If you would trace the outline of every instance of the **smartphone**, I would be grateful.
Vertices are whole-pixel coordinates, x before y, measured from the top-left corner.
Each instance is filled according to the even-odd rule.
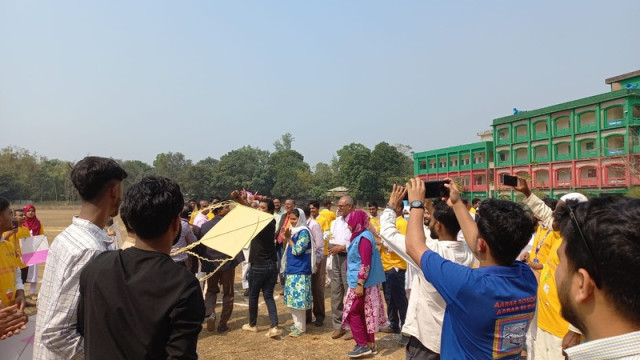
[[[515,187],[518,186],[518,177],[504,174],[501,174],[501,183],[504,185]]]
[[[436,198],[449,197],[450,192],[448,188],[443,185],[450,182],[447,180],[437,180],[435,181],[424,181],[425,189],[425,198]],[[407,194],[403,200],[408,200],[408,196]]]
[[[18,222],[15,220],[13,220],[12,223],[12,229],[14,229],[18,228]]]

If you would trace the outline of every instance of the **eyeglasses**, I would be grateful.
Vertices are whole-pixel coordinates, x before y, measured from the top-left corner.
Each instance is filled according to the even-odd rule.
[[[567,206],[569,213],[570,217],[572,220],[578,232],[583,243],[586,248],[593,265],[594,276],[593,277],[595,283],[598,288],[600,288],[600,280],[599,271],[596,260],[594,254],[585,237],[580,227],[573,211],[572,206]]]

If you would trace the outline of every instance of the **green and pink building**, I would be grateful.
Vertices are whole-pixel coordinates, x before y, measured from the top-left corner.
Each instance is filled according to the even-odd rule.
[[[499,185],[501,174],[519,175],[529,179],[533,187],[539,189],[551,197],[558,197],[567,192],[580,191],[593,195],[626,193],[631,186],[640,186],[640,145],[638,138],[640,127],[640,70],[604,80],[612,87],[610,92],[499,118],[492,120],[492,140],[413,154],[415,174],[426,180],[432,180],[450,177],[458,179],[465,187],[465,196],[472,197],[514,196],[510,188]],[[490,131],[479,135],[486,137]]]

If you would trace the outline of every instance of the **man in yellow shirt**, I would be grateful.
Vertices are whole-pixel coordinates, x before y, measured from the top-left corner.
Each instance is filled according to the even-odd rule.
[[[380,231],[381,226],[380,223],[380,218],[378,214],[378,204],[375,202],[370,202],[369,205],[370,224],[375,230],[376,231],[371,231],[373,234],[377,244],[379,245],[381,244]],[[370,230],[372,230],[371,227]]]
[[[390,333],[400,333],[400,330],[405,321],[408,304],[405,288],[405,282],[407,263],[398,255],[383,244],[380,253],[383,269],[385,272],[385,282],[383,286],[384,293],[387,306],[387,314],[389,325],[379,331]],[[396,228],[401,234],[406,235],[407,227],[407,221],[403,216],[403,208],[401,203],[395,208],[396,216]]]
[[[24,329],[28,318],[23,312],[25,301],[23,286],[21,279],[19,268],[25,267],[12,244],[3,238],[0,243],[0,340],[19,332]],[[12,212],[10,207],[10,203],[7,199],[0,197],[0,232],[5,232],[10,231],[14,228]]]
[[[583,202],[588,200],[584,195],[577,193],[566,194],[558,202],[555,210],[553,210],[534,194],[532,194],[525,179],[519,177],[519,185],[513,189],[523,193],[525,197],[523,203],[529,207],[544,226],[539,226],[539,232],[551,230],[544,241],[550,245],[549,251],[540,273],[537,295],[537,326],[534,350],[536,359],[564,359],[562,344],[563,337],[569,332],[569,323],[561,316],[561,306],[554,274],[559,262],[557,251],[562,243],[562,238],[559,233],[553,217],[554,213],[562,209],[567,201]],[[545,243],[541,239],[537,246]],[[540,251],[537,258],[540,263]],[[532,250],[533,256],[535,251],[535,246]],[[535,261],[535,257],[531,261]]]

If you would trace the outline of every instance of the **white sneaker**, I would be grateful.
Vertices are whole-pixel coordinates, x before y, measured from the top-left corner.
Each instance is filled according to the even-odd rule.
[[[255,326],[250,326],[249,324],[245,324],[242,326],[242,330],[254,332],[257,332],[257,327]]]
[[[272,338],[280,336],[282,332],[281,331],[278,327],[271,327],[266,334],[266,336]]]

